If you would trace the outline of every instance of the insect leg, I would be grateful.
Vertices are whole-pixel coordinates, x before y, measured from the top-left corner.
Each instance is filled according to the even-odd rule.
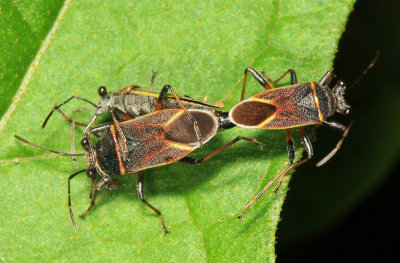
[[[173,88],[169,85],[164,85],[159,95],[157,102],[155,106],[154,111],[159,111],[162,107],[167,94],[168,90],[170,90],[174,96],[180,106],[185,112],[189,119],[193,124],[196,135],[197,138],[200,143],[200,147],[202,147],[201,135],[199,127],[197,122],[193,117],[187,110],[175,92]]]
[[[150,90],[153,91],[154,91],[154,80],[157,73],[158,72],[156,72],[152,70],[152,74],[150,84]]]
[[[72,124],[72,119],[68,117],[65,113],[58,108],[59,109],[56,109],[62,116],[66,121]],[[85,127],[88,125],[83,123],[77,122],[75,120],[75,125],[82,126],[80,127]]]
[[[333,71],[327,71],[321,78],[319,81],[319,85],[321,86],[325,86],[330,84],[334,76],[334,75]]]
[[[257,81],[267,90],[272,89],[271,85],[263,78],[263,76],[267,78],[267,79],[272,85],[276,85],[279,81],[289,73],[290,73],[291,79],[291,84],[296,84],[297,82],[297,77],[295,72],[293,69],[289,69],[277,79],[274,82],[263,70],[261,74],[257,71],[251,67],[249,67],[245,69],[243,84],[243,86],[241,96],[241,101],[244,99],[245,89],[246,84],[247,80],[247,73],[250,72]]]
[[[263,148],[263,144],[259,142],[254,139],[246,137],[239,136],[235,138],[235,139],[216,150],[204,157],[200,159],[196,159],[188,157],[185,157],[180,160],[182,162],[197,165],[195,164],[199,164],[211,158],[219,153],[225,149],[231,146],[235,143],[241,140],[246,140],[260,147],[261,150]]]
[[[71,197],[70,190],[70,181],[77,175],[85,171],[86,171],[86,169],[77,172],[69,176],[68,181],[68,205],[70,216],[72,223],[74,229],[77,230],[77,226],[74,218],[71,206],[71,200],[70,195]]]
[[[89,199],[92,199],[93,193],[93,192],[95,189],[96,183],[96,179],[97,173],[95,168],[93,167],[91,167],[87,169],[87,176],[92,179],[90,190],[89,197]]]
[[[305,148],[306,154],[307,152],[307,157],[302,160],[290,168],[287,172],[291,171],[292,170],[306,162],[312,158],[313,154],[313,150],[311,142],[305,131],[303,127],[300,127],[299,130],[303,144]],[[277,192],[281,185],[282,185],[284,176],[282,176],[277,187],[274,190],[275,194]]]
[[[55,151],[51,149],[45,148],[47,147],[40,146],[31,142],[28,141],[24,139],[17,135],[14,135],[15,138],[22,142],[27,144],[33,147],[46,151],[54,153],[61,156],[83,156],[86,154],[84,153],[73,153],[75,154],[62,152]]]
[[[75,153],[74,137],[75,123],[75,113],[81,111],[94,110],[96,109],[90,108],[81,108],[73,110],[72,120],[71,125],[71,153]],[[77,165],[76,157],[74,156],[71,158],[73,159],[74,167],[77,168],[78,168],[78,163]]]
[[[96,107],[96,104],[82,97],[75,95],[74,95],[62,103],[53,107],[53,108],[46,118],[42,125],[42,128],[44,128],[49,119],[52,115],[54,111],[59,109],[62,106],[67,103],[74,98],[84,101]]]
[[[254,199],[250,202],[246,206],[243,211],[238,217],[240,219],[242,218],[249,208],[250,208],[254,205],[257,200],[261,198],[266,191],[280,178],[287,174],[288,170],[289,172],[294,161],[295,155],[294,147],[293,142],[293,138],[289,129],[286,129],[287,137],[287,149],[288,151],[289,161],[285,168],[279,172],[279,174],[274,177],[264,188],[261,192],[258,193]]]
[[[91,200],[91,202],[88,208],[80,215],[78,216],[83,219],[84,219],[87,213],[93,208],[95,204],[95,200],[97,192],[101,190],[103,186],[107,184],[111,179],[109,177],[107,178],[103,178],[97,185],[97,186],[92,188],[92,185],[91,188],[90,194]],[[96,170],[93,166],[94,175],[91,180],[95,180],[96,178]],[[89,173],[88,176],[90,177]]]
[[[169,232],[164,223],[164,220],[162,215],[160,211],[150,204],[144,199],[143,186],[144,177],[143,176],[143,171],[139,171],[138,174],[138,181],[137,185],[138,195],[142,202],[148,207],[152,210],[160,217],[160,221],[164,230],[165,234],[166,234]]]
[[[316,164],[317,167],[321,166],[327,162],[340,148],[350,129],[353,123],[353,122],[347,127],[339,123],[335,122],[330,122],[324,121],[324,124],[326,124],[331,127],[342,130],[343,132],[343,134],[341,138],[334,149],[320,161]]]
[[[94,207],[95,203],[96,193],[97,195],[98,190],[95,188],[92,192],[91,190],[92,195],[91,193],[91,202],[89,206],[83,213],[78,216],[83,219],[84,219],[87,213]]]
[[[268,83],[262,76],[261,74],[251,67],[249,67],[245,69],[243,83],[241,96],[240,101],[241,101],[244,99],[246,83],[247,83],[247,75],[249,71],[257,81],[267,90],[272,89],[272,88]]]
[[[297,84],[297,77],[295,71],[293,69],[289,69],[278,78],[274,81],[263,71],[260,73],[265,77],[266,77],[269,82],[273,85],[275,85],[280,81],[289,73],[290,73],[291,84]]]

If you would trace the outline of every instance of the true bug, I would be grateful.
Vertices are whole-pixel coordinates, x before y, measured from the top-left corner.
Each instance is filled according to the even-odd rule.
[[[52,115],[56,110],[60,112],[67,121],[72,122],[72,120],[62,112],[60,108],[67,103],[74,99],[82,100],[94,106],[94,108],[87,108],[75,109],[74,112],[89,110],[95,111],[95,114],[91,123],[92,125],[97,117],[108,112],[112,113],[117,120],[120,121],[132,119],[145,115],[154,111],[157,105],[158,109],[181,108],[175,96],[167,95],[168,89],[164,86],[160,93],[158,93],[153,91],[155,72],[153,72],[150,85],[150,91],[142,89],[139,85],[131,85],[116,91],[109,94],[105,86],[100,86],[98,89],[98,95],[100,96],[100,100],[97,105],[89,100],[80,96],[72,96],[63,102],[57,105],[55,105],[46,118],[42,125],[43,129]],[[182,96],[178,98],[186,108],[202,109],[215,110],[220,108],[218,106],[194,100],[187,96]],[[86,128],[89,125],[76,122],[77,124]]]
[[[109,94],[105,86],[100,86],[98,89],[98,93],[100,97],[100,101],[97,105],[89,100],[77,95],[72,96],[60,104],[54,106],[46,118],[42,125],[43,129],[52,115],[56,110],[61,113],[66,120],[72,123],[71,144],[71,150],[73,154],[75,152],[74,141],[74,133],[75,125],[77,125],[85,127],[84,133],[85,135],[98,117],[108,112],[111,114],[114,123],[119,130],[118,121],[133,119],[147,114],[159,109],[180,108],[179,103],[183,104],[185,108],[200,109],[204,109],[212,111],[219,109],[218,106],[194,100],[187,96],[179,97],[179,101],[175,98],[177,97],[173,90],[171,90],[174,96],[167,94],[169,86],[164,86],[160,93],[144,90],[140,86],[132,85]],[[93,108],[78,108],[73,111],[72,120],[60,110],[61,107],[73,99],[76,99],[84,101],[95,107]],[[75,121],[75,113],[81,111],[94,111],[94,115],[89,124],[85,124]],[[150,89],[152,90],[156,73],[153,72],[150,85]],[[77,165],[75,159],[74,160],[75,167]]]
[[[305,131],[304,126],[317,125],[323,124],[340,130],[344,133],[334,149],[315,166],[320,166],[327,162],[338,150],[341,146],[344,139],[347,135],[352,123],[347,127],[335,121],[328,121],[326,120],[337,112],[346,116],[351,115],[351,107],[345,102],[344,95],[346,84],[340,79],[332,89],[329,86],[333,78],[333,71],[327,71],[322,77],[318,83],[313,81],[299,84],[297,84],[297,77],[294,69],[289,69],[276,80],[271,80],[265,73],[263,74],[272,85],[276,85],[280,80],[290,73],[291,85],[289,86],[273,89],[269,83],[254,69],[248,66],[245,70],[241,98],[241,102],[234,106],[229,113],[229,118],[232,123],[240,127],[247,128],[274,129],[285,129],[287,136],[287,146],[289,161],[285,168],[280,171],[255,197],[253,200],[248,203],[238,218],[242,218],[249,208],[253,206],[257,200],[261,198],[266,191],[280,178],[278,185],[273,192],[276,192],[282,184],[284,176],[290,171],[311,159],[313,155],[313,150],[311,142]],[[300,135],[306,151],[307,156],[296,164],[293,164],[295,155],[293,140],[290,129],[299,128]],[[267,90],[243,101],[244,96],[248,71]],[[357,84],[370,68],[372,68],[379,56],[379,52],[377,52],[373,60],[367,68],[353,85]]]
[[[91,203],[87,210],[80,217],[84,217],[95,204],[96,193],[112,181],[116,176],[138,172],[138,190],[139,196],[143,203],[158,214],[165,233],[168,233],[161,212],[144,199],[143,188],[143,170],[154,167],[168,164],[177,161],[182,161],[187,163],[196,164],[209,159],[218,153],[240,140],[247,140],[257,145],[261,148],[262,144],[253,139],[240,136],[201,159],[194,159],[185,156],[211,139],[217,131],[234,127],[232,123],[227,120],[227,113],[221,112],[212,112],[200,109],[186,109],[169,109],[159,110],[138,118],[118,123],[120,130],[119,132],[114,123],[102,125],[91,129],[81,142],[88,155],[89,165],[87,169],[79,171],[68,178],[68,202],[71,219],[75,229],[76,225],[72,211],[70,197],[70,180],[85,170],[92,181],[90,193]],[[83,154],[69,154],[57,152],[26,141],[18,136],[14,136],[19,140],[41,149],[65,156],[80,156]],[[122,146],[124,142],[121,134],[124,134],[127,149],[125,158],[123,155]],[[93,145],[90,138],[91,133],[100,139]],[[101,180],[96,184],[96,173],[101,174]],[[197,134],[201,134],[201,143]]]
[[[275,189],[275,193],[282,184],[284,176],[290,171],[300,165],[308,161],[313,155],[313,150],[311,142],[305,131],[304,126],[320,124],[325,124],[331,127],[339,129],[344,132],[342,137],[334,151],[336,152],[347,133],[351,125],[347,127],[334,121],[328,121],[326,120],[336,112],[346,115],[351,114],[351,109],[345,101],[343,96],[346,86],[345,81],[338,81],[334,87],[330,90],[329,85],[333,77],[332,71],[326,72],[317,84],[315,81],[297,84],[297,77],[295,71],[290,69],[273,82],[268,76],[264,74],[268,80],[274,86],[285,76],[290,73],[291,85],[289,86],[273,89],[269,83],[264,79],[262,75],[253,68],[250,67],[245,69],[243,85],[241,98],[241,102],[234,106],[229,113],[230,120],[236,125],[243,128],[278,129],[285,129],[287,136],[287,146],[289,161],[285,168],[281,170],[245,208],[238,218],[242,218],[248,209],[280,178],[279,184]],[[290,131],[293,128],[299,128],[300,135],[307,154],[305,158],[296,164],[294,164],[295,154],[292,135]],[[243,101],[248,71],[267,91],[255,95]],[[331,156],[330,154],[329,157],[322,160],[319,165],[325,163]]]
[[[181,96],[177,101],[177,96],[173,89],[168,85],[164,86],[160,93],[144,90],[140,86],[132,85],[109,94],[105,86],[98,87],[98,93],[100,97],[100,101],[97,105],[89,100],[77,95],[72,96],[60,104],[54,106],[42,124],[43,129],[54,112],[55,111],[60,112],[64,118],[72,124],[71,141],[71,152],[75,154],[74,135],[75,125],[85,127],[84,134],[86,135],[91,126],[93,125],[98,117],[108,112],[111,114],[114,124],[118,130],[120,130],[118,122],[133,119],[148,114],[156,110],[174,108],[182,108],[182,104],[186,109],[199,109],[208,110],[212,112],[220,110],[218,106],[194,100],[187,96]],[[72,119],[63,113],[60,108],[73,99],[83,100],[95,107],[93,108],[78,108],[73,111]],[[75,121],[75,113],[82,111],[94,111],[93,117],[89,124],[85,124]],[[152,90],[156,73],[153,72],[150,85],[150,90]],[[126,144],[123,142],[123,151],[126,152]],[[73,156],[75,168],[77,166],[75,156]],[[174,95],[167,95],[169,89]],[[121,134],[123,141],[126,141],[123,134]]]

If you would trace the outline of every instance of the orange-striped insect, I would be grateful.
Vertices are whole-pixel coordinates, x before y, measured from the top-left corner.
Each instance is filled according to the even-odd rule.
[[[158,215],[165,233],[169,232],[160,211],[145,200],[143,190],[143,170],[168,164],[178,161],[193,164],[198,164],[209,159],[240,140],[247,140],[262,148],[262,144],[253,139],[245,137],[238,137],[201,159],[194,159],[186,156],[214,137],[218,131],[231,128],[235,126],[229,121],[227,112],[212,111],[203,109],[185,109],[178,96],[173,92],[182,109],[171,109],[157,110],[163,98],[159,96],[154,112],[138,118],[117,123],[119,127],[114,123],[106,124],[89,129],[88,133],[81,141],[82,146],[86,150],[89,163],[88,168],[72,174],[68,179],[68,204],[73,227],[77,228],[75,220],[72,212],[70,194],[70,181],[77,175],[86,171],[88,177],[92,179],[90,194],[91,202],[87,210],[79,217],[84,217],[92,208],[95,204],[96,193],[109,185],[119,175],[137,173],[137,188],[140,200]],[[18,136],[14,136],[19,140],[32,146],[64,156],[80,156],[83,154],[70,154],[58,152],[36,145]],[[89,135],[95,135],[98,139],[94,145]],[[165,89],[174,90],[169,85],[165,85]],[[102,178],[96,183],[98,173]]]
[[[298,84],[296,74],[293,69],[289,69],[276,80],[271,80],[264,72],[263,74],[272,85],[276,85],[280,80],[290,73],[291,85],[289,86],[273,89],[269,83],[264,79],[262,75],[253,68],[250,67],[245,69],[243,85],[241,97],[241,102],[234,106],[229,113],[229,118],[232,123],[240,127],[247,128],[274,129],[285,129],[287,136],[287,146],[289,161],[287,165],[257,194],[253,200],[248,203],[238,218],[242,218],[249,208],[252,207],[275,182],[280,179],[278,184],[274,191],[276,192],[282,184],[284,176],[290,171],[311,159],[313,155],[313,150],[311,142],[305,131],[304,126],[317,125],[323,124],[340,130],[344,133],[334,149],[315,166],[320,166],[324,164],[338,151],[352,124],[351,122],[347,127],[335,121],[328,121],[327,119],[336,113],[347,116],[351,114],[351,107],[345,102],[344,95],[346,85],[344,81],[340,80],[331,88],[329,87],[333,77],[333,71],[327,71],[318,82],[312,81]],[[244,96],[248,71],[267,90],[243,101]],[[292,135],[290,131],[293,128],[298,128],[307,156],[296,164],[294,164],[295,154]],[[373,67],[379,56],[379,50],[372,61],[353,85],[357,85],[365,74]]]
[[[300,165],[308,161],[313,155],[313,150],[311,142],[305,131],[304,126],[324,124],[334,128],[340,129],[343,133],[342,137],[333,151],[317,165],[322,165],[332,157],[340,147],[344,138],[345,138],[351,125],[347,127],[334,121],[326,120],[335,113],[340,113],[348,116],[351,112],[351,108],[345,101],[343,96],[346,86],[345,81],[338,81],[335,86],[331,89],[329,85],[333,77],[332,71],[326,72],[319,82],[309,82],[297,84],[297,77],[295,71],[291,69],[287,71],[280,77],[274,81],[264,74],[270,83],[273,85],[277,84],[283,77],[290,73],[291,83],[292,85],[284,87],[273,89],[263,76],[254,69],[250,67],[245,70],[243,86],[241,98],[241,102],[233,107],[229,113],[231,121],[236,125],[243,128],[278,129],[285,129],[287,136],[287,146],[289,161],[285,168],[283,168],[245,208],[238,218],[241,219],[248,209],[279,179],[279,184],[275,189],[275,193],[282,184],[284,176],[290,171]],[[295,154],[292,135],[290,131],[293,128],[298,128],[307,154],[307,157],[294,165]],[[250,72],[254,77],[266,90],[266,91],[253,96],[248,99],[243,100],[248,72]]]
[[[75,137],[75,125],[85,127],[84,134],[86,135],[99,116],[109,112],[117,129],[119,130],[119,121],[123,121],[133,119],[150,113],[155,110],[175,108],[181,108],[182,104],[186,109],[199,109],[208,110],[211,112],[217,112],[220,108],[217,106],[194,100],[187,96],[182,96],[178,97],[168,85],[164,86],[159,93],[142,89],[142,88],[136,85],[132,85],[108,94],[106,87],[102,86],[98,87],[98,92],[100,99],[97,105],[86,98],[76,95],[72,96],[60,104],[54,106],[42,124],[43,129],[55,111],[58,111],[64,118],[72,124],[71,143],[71,153],[75,153],[74,139]],[[72,119],[61,111],[61,107],[73,99],[84,101],[94,107],[84,108],[78,108],[73,111]],[[76,122],[75,116],[76,112],[82,111],[95,111],[92,119],[87,125],[80,122]],[[154,80],[156,73],[153,72],[150,85],[150,90],[153,90]],[[74,164],[77,168],[76,158],[73,155]],[[173,95],[167,94],[170,89]],[[124,143],[123,150],[126,151],[126,146]],[[123,133],[121,136],[124,137]]]

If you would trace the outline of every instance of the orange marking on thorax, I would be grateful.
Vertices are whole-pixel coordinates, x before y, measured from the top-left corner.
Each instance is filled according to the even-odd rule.
[[[319,98],[317,96],[315,84],[315,82],[310,82],[311,88],[313,93],[313,97],[318,111],[320,121],[323,122],[324,122],[324,119],[320,105]]]

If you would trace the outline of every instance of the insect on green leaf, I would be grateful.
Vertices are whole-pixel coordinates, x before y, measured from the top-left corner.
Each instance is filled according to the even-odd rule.
[[[171,232],[164,236],[156,217],[136,196],[136,176],[119,177],[119,181],[125,188],[99,194],[96,206],[83,221],[78,219],[79,231],[74,231],[69,220],[66,198],[68,176],[76,171],[70,158],[57,156],[26,146],[13,139],[14,133],[50,149],[69,152],[70,146],[70,125],[60,116],[55,115],[43,131],[39,126],[54,105],[75,94],[97,102],[97,88],[104,84],[110,91],[132,84],[148,86],[152,70],[159,72],[154,84],[156,92],[165,84],[170,84],[178,93],[202,101],[206,98],[208,103],[224,103],[227,110],[239,101],[244,68],[250,66],[267,72],[270,77],[278,76],[289,68],[295,68],[300,82],[316,80],[327,70],[331,68],[337,45],[354,1],[314,1],[310,2],[286,1],[187,1],[183,2],[153,1],[151,5],[146,1],[71,1],[67,0],[38,4],[0,1],[0,22],[1,38],[0,61],[4,72],[0,73],[1,88],[0,153],[2,198],[0,202],[3,212],[0,216],[0,258],[9,261],[101,260],[155,262],[206,262],[273,262],[275,258],[275,232],[290,176],[286,178],[278,194],[269,191],[240,222],[236,217],[254,196],[287,162],[285,132],[236,129],[225,131],[192,156],[202,156],[239,135],[255,138],[265,144],[263,152],[242,142],[217,156],[213,160],[196,167],[178,163],[145,171],[146,198],[163,211],[165,221]],[[89,203],[90,180],[83,175],[72,180],[72,199],[74,211],[84,211]],[[248,81],[247,96],[260,92],[260,86],[254,81]],[[69,115],[74,108],[87,107],[86,103],[76,102],[66,106],[65,111]],[[90,121],[90,115],[76,114],[80,122]],[[300,142],[296,139],[297,155],[301,153]],[[85,167],[84,159],[80,159],[79,166]]]

